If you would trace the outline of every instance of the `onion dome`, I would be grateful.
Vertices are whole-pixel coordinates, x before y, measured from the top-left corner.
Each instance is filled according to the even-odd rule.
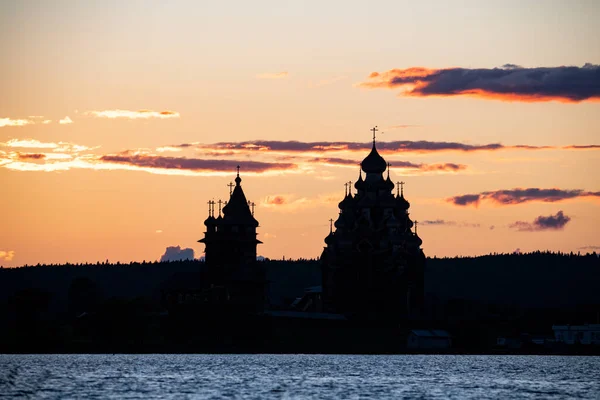
[[[403,192],[403,188],[404,182],[398,182],[398,188],[399,192],[397,193],[396,200],[396,206],[401,209],[407,210],[410,206],[410,204],[404,197]]]
[[[394,184],[390,178],[390,174],[389,172],[390,170],[388,165],[388,171],[387,178],[385,181],[385,185],[386,189],[393,193],[392,191],[393,191],[395,185]],[[393,194],[392,195],[393,197]]]
[[[421,246],[423,242],[421,238],[415,233],[414,238],[413,236],[413,240],[416,244],[418,248],[419,247]]]
[[[376,149],[375,142],[373,140],[373,146],[371,151],[367,157],[361,162],[361,169],[367,173],[377,173],[381,174],[386,170],[387,166],[386,162],[379,154]]]
[[[208,215],[210,216],[204,221],[204,225],[207,226],[211,226],[216,224],[216,220],[212,215]]]
[[[210,226],[214,226],[216,222],[215,218],[214,217],[214,206],[215,202],[211,200],[207,203],[208,205],[208,217],[204,222],[205,226],[209,227]]]
[[[362,171],[359,167],[359,177],[357,181],[355,182],[354,187],[359,191],[364,190],[365,186],[365,183],[362,177]]]
[[[338,204],[338,207],[342,210],[350,208],[353,204],[353,198],[351,194],[347,194],[345,198]]]
[[[324,239],[324,242],[328,245],[329,245],[333,244],[334,240],[334,236],[333,232],[330,232],[328,236]]]
[[[396,197],[396,206],[402,209],[406,210],[410,207],[410,203],[404,198],[403,194],[398,197]]]

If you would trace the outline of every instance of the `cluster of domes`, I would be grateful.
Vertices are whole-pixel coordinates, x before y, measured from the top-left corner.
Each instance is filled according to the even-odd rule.
[[[365,232],[365,226],[370,227],[371,233],[377,236],[377,240],[370,238],[366,238],[381,242],[382,228],[386,228],[385,232],[389,243],[394,243],[403,248],[407,247],[399,242],[421,245],[421,241],[416,232],[411,231],[415,223],[410,219],[408,211],[410,204],[404,197],[403,182],[398,182],[396,194],[392,193],[396,187],[390,177],[390,166],[377,150],[374,140],[371,152],[361,161],[358,180],[353,185],[357,193],[351,194],[352,183],[346,183],[346,189],[344,197],[338,204],[340,212],[338,217],[325,241],[328,246],[335,247],[336,237],[344,243],[358,240],[358,231]],[[387,169],[387,175],[384,179],[383,174]],[[336,229],[334,233],[333,229],[334,225]],[[363,171],[365,175],[363,180]]]

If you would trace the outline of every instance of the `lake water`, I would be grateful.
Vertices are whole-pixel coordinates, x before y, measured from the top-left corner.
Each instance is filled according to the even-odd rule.
[[[442,398],[465,399],[553,399],[576,398],[600,399],[600,357],[518,356],[393,355],[389,356],[337,355],[0,355],[0,397],[43,398],[116,398],[123,399],[171,398],[209,399],[230,398],[267,399],[304,399],[308,398],[331,399]]]

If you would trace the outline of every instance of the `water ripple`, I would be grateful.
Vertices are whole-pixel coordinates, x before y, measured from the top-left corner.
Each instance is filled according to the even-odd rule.
[[[331,355],[0,355],[0,397],[54,399],[58,398],[137,399],[161,398],[174,399],[218,399],[222,398],[243,399],[421,399],[561,399],[565,398],[600,399],[600,357],[522,356],[495,356],[409,355],[387,356]]]

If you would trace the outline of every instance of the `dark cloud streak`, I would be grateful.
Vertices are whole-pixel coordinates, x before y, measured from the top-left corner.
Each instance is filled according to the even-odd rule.
[[[458,195],[447,199],[448,202],[458,206],[470,206],[468,205],[478,206],[481,201],[486,201],[500,205],[512,205],[525,203],[534,201],[545,202],[557,202],[569,199],[585,197],[600,197],[600,192],[591,192],[578,189],[570,190],[566,190],[555,188],[548,189],[532,188],[515,188],[515,189],[491,191],[482,192],[477,194],[472,194]]]
[[[582,67],[570,66],[526,68],[512,64],[506,64],[500,68],[480,68],[476,69],[462,68],[430,69],[419,67],[404,69],[393,69],[382,73],[376,72],[370,73],[369,80],[358,85],[367,88],[407,88],[402,94],[406,96],[455,96],[464,95],[512,101],[538,102],[555,100],[565,102],[577,102],[600,99],[600,66],[587,63]]]
[[[509,228],[515,229],[519,231],[529,231],[527,232],[550,230],[562,230],[571,219],[569,216],[564,215],[563,210],[558,211],[556,215],[542,216],[538,216],[533,222],[517,221],[509,225]]]
[[[125,164],[148,168],[175,169],[197,171],[234,171],[237,165],[243,166],[244,171],[259,173],[271,170],[280,170],[295,169],[297,165],[290,163],[274,163],[251,161],[221,160],[210,160],[193,158],[175,157],[168,157],[144,155],[132,155],[123,154],[119,155],[105,155],[100,157],[101,161],[112,163]]]

